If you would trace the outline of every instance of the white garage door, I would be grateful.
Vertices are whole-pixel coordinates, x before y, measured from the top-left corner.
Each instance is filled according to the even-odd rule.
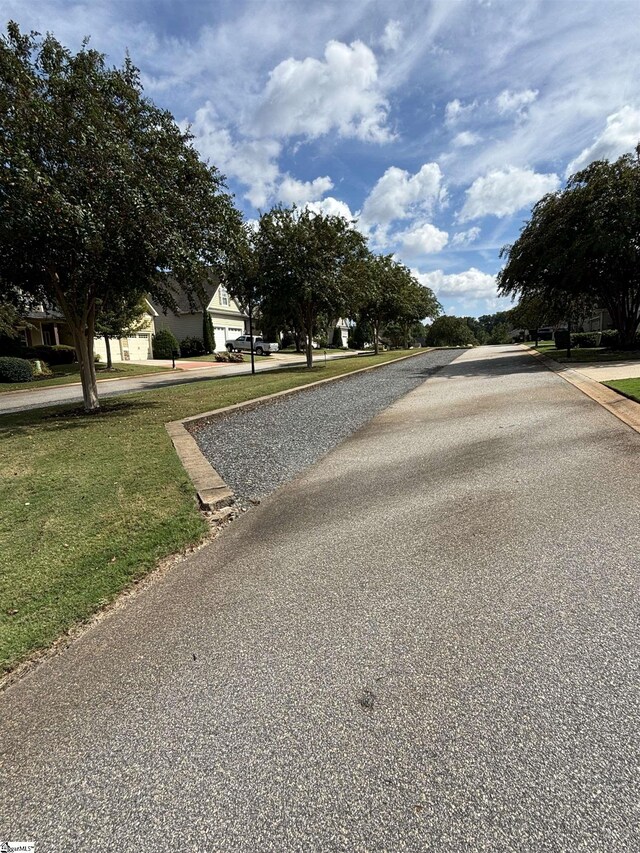
[[[239,327],[214,327],[215,347],[215,351],[220,351],[225,349],[227,342],[232,341],[244,334],[244,329]]]
[[[150,348],[150,334],[140,333],[128,338],[129,359],[133,361],[145,360],[149,358]]]
[[[225,349],[226,339],[226,329],[223,327],[214,327],[214,348],[216,352],[221,351]]]

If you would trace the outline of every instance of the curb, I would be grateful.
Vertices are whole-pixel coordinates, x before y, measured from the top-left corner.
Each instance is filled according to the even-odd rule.
[[[326,378],[274,393],[179,420],[166,423],[165,427],[170,437],[181,463],[195,488],[199,505],[203,511],[214,511],[230,505],[235,501],[234,493],[201,452],[188,427],[207,423],[211,420],[231,412],[256,408],[269,401],[290,395],[364,372],[380,368],[433,351],[436,347],[424,347],[411,354],[377,364],[363,367],[340,375]]]
[[[539,359],[546,368],[555,373],[607,410],[636,432],[640,434],[640,404],[622,395],[599,382],[584,375],[574,368],[569,368],[551,359],[534,349],[525,345],[521,345],[529,355]]]

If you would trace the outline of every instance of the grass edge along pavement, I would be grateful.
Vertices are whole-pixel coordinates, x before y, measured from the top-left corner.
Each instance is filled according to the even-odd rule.
[[[363,366],[394,361],[407,355],[406,350],[333,360],[312,369],[287,367],[279,370],[214,379],[129,394],[104,400],[99,414],[87,415],[75,405],[27,411],[0,417],[2,456],[0,479],[0,657],[5,672],[86,620],[151,571],[161,559],[198,543],[208,534],[208,524],[196,506],[195,491],[174,450],[165,423],[334,376],[346,375]],[[426,352],[422,348],[409,354],[417,355]]]
[[[640,378],[629,378],[631,379],[609,380],[602,383],[602,384],[610,388],[628,399],[640,404]]]

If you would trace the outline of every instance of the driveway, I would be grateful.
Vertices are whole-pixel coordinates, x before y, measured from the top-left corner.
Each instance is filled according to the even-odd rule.
[[[214,543],[174,567],[0,697],[0,743],[3,785],[0,813],[2,838],[35,840],[36,850],[207,851],[598,851],[635,851],[640,833],[639,740],[640,554],[640,436],[517,347],[486,348],[464,353],[232,525]]]

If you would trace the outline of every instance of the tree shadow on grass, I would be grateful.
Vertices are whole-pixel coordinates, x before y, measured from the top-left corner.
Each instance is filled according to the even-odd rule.
[[[77,429],[124,416],[131,416],[142,412],[161,408],[159,403],[151,401],[129,401],[115,400],[111,401],[107,399],[102,401],[99,409],[95,412],[89,413],[79,406],[27,411],[8,416],[0,420],[0,436],[27,434],[33,427],[42,430]]]

